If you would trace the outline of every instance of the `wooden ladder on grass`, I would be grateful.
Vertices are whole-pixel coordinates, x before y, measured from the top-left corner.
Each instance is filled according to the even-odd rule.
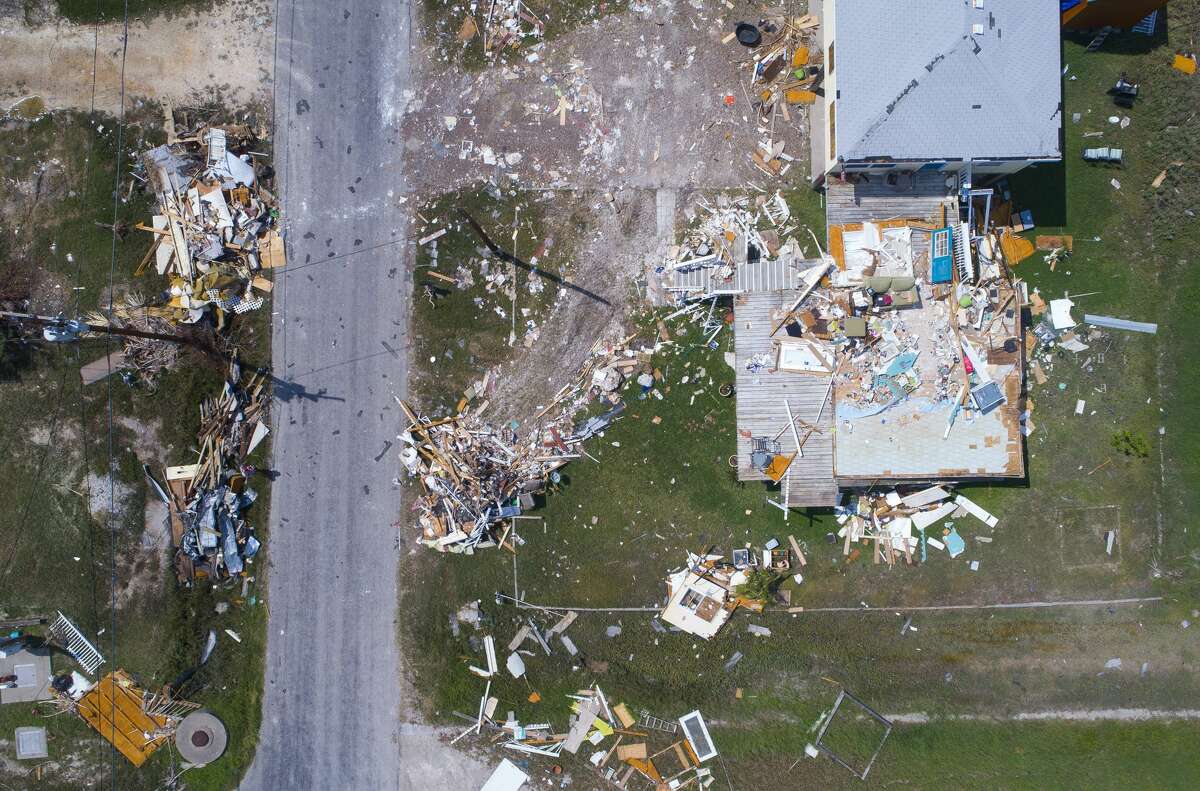
[[[1095,52],[1101,47],[1106,39],[1115,29],[1107,25],[1098,33],[1086,47],[1086,52]]]
[[[678,732],[678,723],[661,719],[651,715],[648,711],[642,710],[639,722],[639,726],[645,728],[649,728],[672,734]]]

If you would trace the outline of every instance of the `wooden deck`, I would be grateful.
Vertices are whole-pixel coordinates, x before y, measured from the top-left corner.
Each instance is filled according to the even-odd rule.
[[[868,221],[905,218],[925,220],[941,226],[944,208],[947,216],[955,223],[958,217],[957,195],[949,194],[945,182],[948,174],[941,171],[919,171],[911,174],[911,179],[903,186],[890,186],[885,183],[886,171],[869,174],[872,181],[853,184],[832,180],[827,183],[826,205],[827,226]],[[902,179],[909,179],[909,174],[897,174]]]
[[[796,296],[794,291],[739,295],[734,301],[737,399],[736,407],[738,479],[746,481],[767,481],[766,475],[751,466],[752,437],[774,438],[778,433],[782,454],[795,451],[795,443],[787,425],[787,402],[794,416],[817,426],[822,433],[813,433],[803,444],[803,455],[796,458],[789,469],[788,505],[794,507],[828,507],[836,503],[838,490],[833,474],[833,409],[831,403],[822,404],[829,392],[830,376],[771,371],[769,367],[756,373],[747,370],[746,365],[758,353],[773,356],[774,348],[768,333]],[[798,422],[797,430],[803,440],[805,431]]]

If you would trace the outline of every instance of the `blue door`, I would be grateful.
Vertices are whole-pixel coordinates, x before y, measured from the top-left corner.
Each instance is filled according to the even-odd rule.
[[[931,282],[935,284],[948,283],[952,281],[952,249],[953,241],[952,230],[949,226],[933,232],[931,240]]]

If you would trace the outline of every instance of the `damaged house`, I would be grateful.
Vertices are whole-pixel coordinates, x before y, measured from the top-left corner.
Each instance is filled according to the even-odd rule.
[[[966,171],[981,174],[1013,173],[1033,163],[1059,161],[1062,155],[1061,54],[1059,10],[1054,3],[1037,0],[900,0],[889,2],[853,0],[823,0],[821,26],[824,55],[824,94],[810,118],[814,153],[813,179],[818,183],[848,173],[886,174],[917,171]]]
[[[903,0],[893,3],[826,0],[822,5],[824,94],[811,119],[816,179],[825,183],[827,248],[812,258],[764,246],[769,257],[735,257],[730,266],[732,288],[719,291],[696,276],[675,272],[673,289],[692,295],[721,293],[733,295],[737,408],[737,478],[779,484],[779,508],[834,506],[844,491],[1024,477],[1024,425],[1022,421],[1026,335],[1021,316],[1028,289],[1009,269],[1022,255],[1018,232],[1033,222],[1019,222],[1000,178],[1031,164],[1061,160],[1061,62],[1057,8],[1034,0]],[[786,277],[763,276],[782,266]]]
[[[667,581],[669,593],[668,601],[660,617],[666,623],[688,633],[708,639],[714,637],[731,615],[734,607],[731,591],[745,580],[745,573],[719,563],[721,556],[708,554],[702,556],[689,552],[686,566],[670,574]]]
[[[805,262],[821,284],[789,290],[747,292],[734,299],[737,394],[737,459],[739,479],[780,483],[780,507],[827,507],[836,504],[840,491],[873,486],[1023,477],[1024,465],[1021,402],[1024,379],[1022,285],[1011,278],[997,234],[958,220],[958,201],[934,173],[922,196],[898,198],[873,191],[870,184],[845,184],[829,190],[829,256],[823,261]],[[866,219],[863,212],[893,219]]]

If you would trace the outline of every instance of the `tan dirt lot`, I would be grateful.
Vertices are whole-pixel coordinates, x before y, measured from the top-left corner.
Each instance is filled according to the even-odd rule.
[[[126,97],[165,98],[177,104],[199,104],[220,96],[241,104],[269,98],[274,54],[271,4],[265,0],[236,0],[196,15],[158,16],[146,21],[131,21],[125,68]],[[122,24],[79,25],[55,19],[31,27],[22,14],[0,14],[0,110],[7,111],[15,102],[30,96],[42,97],[47,109],[90,109],[92,100],[92,70],[95,63],[95,109],[115,114],[120,108]]]

